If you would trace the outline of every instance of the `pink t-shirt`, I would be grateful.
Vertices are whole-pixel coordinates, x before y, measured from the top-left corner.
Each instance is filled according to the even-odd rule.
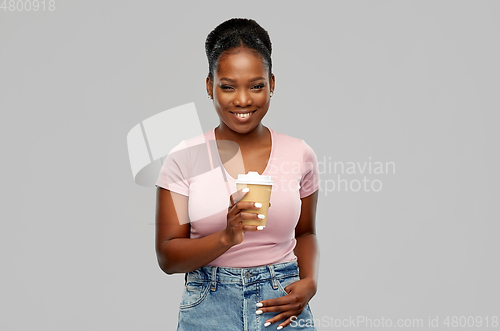
[[[293,251],[296,244],[295,229],[301,210],[301,199],[314,193],[319,187],[319,173],[316,155],[310,146],[302,140],[270,130],[272,142],[271,154],[267,166],[261,175],[269,175],[274,183],[271,195],[271,207],[269,208],[266,227],[261,231],[246,231],[243,242],[233,247],[207,265],[214,266],[243,268],[291,261],[297,259]],[[188,202],[188,213],[191,227],[190,238],[198,238],[206,236],[226,228],[229,202],[229,195],[237,191],[235,179],[224,168],[220,159],[215,138],[215,128],[201,135],[184,141],[174,147],[165,160],[155,185],[189,197]]]

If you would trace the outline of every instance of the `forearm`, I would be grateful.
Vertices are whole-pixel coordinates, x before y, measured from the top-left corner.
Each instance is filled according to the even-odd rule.
[[[232,246],[227,243],[223,236],[223,230],[205,237],[193,239],[187,238],[175,238],[167,241],[160,245],[157,251],[157,255],[160,268],[168,274],[189,272],[206,265],[220,256]]]
[[[312,233],[308,233],[300,236],[296,238],[297,242],[295,247],[294,252],[297,257],[299,267],[300,279],[306,279],[310,280],[315,290],[316,290],[318,278],[319,258],[319,247],[316,235]]]

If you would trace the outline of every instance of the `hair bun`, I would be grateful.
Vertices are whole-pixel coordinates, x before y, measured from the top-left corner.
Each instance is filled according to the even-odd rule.
[[[216,68],[220,55],[225,51],[235,47],[244,46],[258,51],[261,55],[265,64],[271,74],[272,60],[271,62],[272,44],[268,32],[264,29],[253,19],[239,18],[232,18],[220,24],[212,31],[208,35],[205,42],[205,50],[209,64],[209,76],[213,81],[213,72]]]

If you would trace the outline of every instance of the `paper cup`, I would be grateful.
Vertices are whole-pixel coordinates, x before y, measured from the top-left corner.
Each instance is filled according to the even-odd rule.
[[[236,183],[238,190],[248,187],[249,191],[240,201],[250,201],[262,203],[262,207],[258,209],[249,209],[241,210],[244,212],[251,212],[265,215],[265,219],[243,220],[243,225],[250,225],[265,226],[267,223],[267,217],[272,187],[273,183],[270,176],[260,175],[256,172],[249,171],[247,175],[239,174]]]

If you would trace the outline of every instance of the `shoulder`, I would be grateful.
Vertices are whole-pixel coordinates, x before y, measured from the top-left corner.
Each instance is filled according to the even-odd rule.
[[[315,154],[312,148],[305,141],[305,140],[275,131],[269,128],[274,139],[278,145],[285,146],[287,150],[295,152],[295,153],[300,152],[306,155]]]
[[[274,130],[270,128],[268,128],[276,141],[288,143],[299,143],[303,140]]]
[[[274,130],[270,128],[268,128],[271,133],[275,139],[282,141],[286,141],[293,142],[301,141],[303,139],[296,138],[280,132]]]

